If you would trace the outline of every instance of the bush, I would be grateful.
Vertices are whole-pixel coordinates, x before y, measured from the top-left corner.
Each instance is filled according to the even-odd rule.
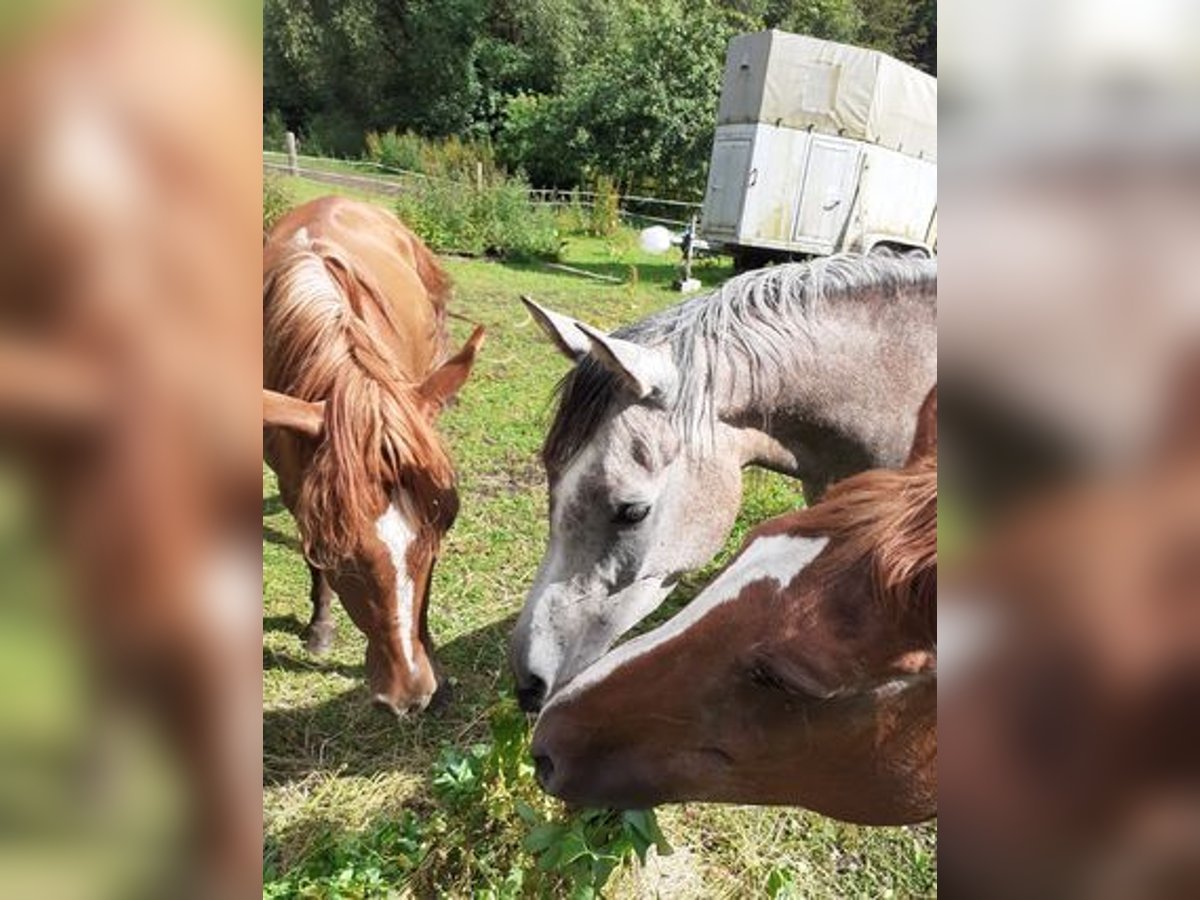
[[[590,232],[595,236],[608,237],[615,233],[619,227],[619,194],[613,180],[606,176],[600,176],[596,179],[594,201],[591,212]]]
[[[455,136],[439,141],[424,138],[410,131],[401,134],[393,129],[383,133],[371,132],[366,135],[366,158],[385,167],[414,172],[437,178],[445,178],[474,183],[481,170],[486,185],[505,180],[505,173],[498,167],[494,151],[489,141],[463,140]]]
[[[590,233],[592,209],[581,202],[580,195],[578,189],[573,189],[569,194],[561,195],[564,199],[560,201],[555,214],[556,225],[560,233],[566,235],[582,235]]]
[[[531,202],[528,184],[516,179],[508,179],[477,189],[472,182],[461,180],[431,180],[414,183],[398,200],[396,210],[401,219],[437,252],[452,252],[475,256],[488,255],[511,259],[558,258],[559,242],[554,213],[549,207]]]
[[[361,153],[363,138],[362,127],[349,112],[325,111],[310,117],[306,131],[298,137],[299,152],[306,155],[339,158],[348,158],[356,156]]]
[[[264,231],[269,230],[294,204],[294,199],[286,185],[280,177],[273,175],[264,175],[263,182],[263,225]]]
[[[371,132],[366,135],[366,158],[381,165],[391,168],[424,173],[423,140],[412,132],[398,133],[394,129],[383,133]]]
[[[263,148],[270,151],[283,152],[286,148],[286,137],[287,129],[282,114],[279,110],[271,110],[266,117],[264,123]]]

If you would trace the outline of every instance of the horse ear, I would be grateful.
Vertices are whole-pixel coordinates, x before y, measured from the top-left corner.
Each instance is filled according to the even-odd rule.
[[[526,295],[521,295],[520,299],[537,323],[561,353],[573,362],[577,363],[589,352],[590,346],[588,338],[580,329],[580,323],[570,317],[542,307]]]
[[[485,340],[485,328],[478,325],[460,351],[427,376],[418,389],[418,393],[431,406],[434,415],[440,412],[454,397],[469,377],[478,352]]]
[[[324,403],[306,401],[263,388],[263,426],[285,428],[310,437],[316,438],[320,436],[324,426]]]
[[[912,464],[925,457],[936,456],[937,450],[937,389],[935,385],[928,393],[918,413],[917,423],[912,446],[908,457],[907,464]]]
[[[591,353],[604,367],[619,378],[628,390],[641,401],[652,397],[663,398],[669,396],[677,384],[678,372],[674,364],[665,352],[604,334],[582,323],[578,323],[578,327],[591,341]]]

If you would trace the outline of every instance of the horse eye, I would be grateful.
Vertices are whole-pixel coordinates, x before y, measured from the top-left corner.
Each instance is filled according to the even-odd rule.
[[[618,506],[614,519],[617,524],[626,525],[636,524],[646,518],[650,510],[650,504],[646,503],[626,503]]]

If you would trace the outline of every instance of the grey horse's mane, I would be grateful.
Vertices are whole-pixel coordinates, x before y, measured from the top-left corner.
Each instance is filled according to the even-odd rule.
[[[789,363],[798,341],[815,348],[822,311],[830,304],[861,302],[867,299],[893,299],[909,291],[932,292],[936,283],[936,261],[842,254],[804,263],[786,264],[749,272],[729,280],[719,289],[657,313],[613,332],[615,336],[646,346],[668,345],[681,378],[675,395],[664,403],[687,448],[703,447],[712,434],[716,420],[714,406],[718,365],[722,359],[737,361],[734,370],[748,377],[752,397],[766,384],[765,374]],[[543,457],[549,471],[560,470],[590,441],[612,408],[626,397],[617,378],[589,354],[567,373],[556,388],[558,400],[555,417],[543,448]]]

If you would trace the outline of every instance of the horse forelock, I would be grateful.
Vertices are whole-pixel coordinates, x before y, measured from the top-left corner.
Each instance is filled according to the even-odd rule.
[[[264,277],[265,373],[270,384],[299,399],[325,402],[324,433],[302,478],[295,511],[307,554],[316,565],[331,566],[350,555],[385,509],[393,492],[403,487],[423,522],[438,522],[442,494],[453,487],[453,468],[437,434],[423,411],[414,384],[400,373],[386,345],[373,335],[362,315],[368,303],[388,322],[393,322],[389,306],[375,282],[333,247],[316,241],[297,245]]]
[[[671,420],[689,452],[710,448],[717,422],[716,404],[722,362],[734,360],[736,370],[747,378],[752,399],[766,391],[800,345],[816,350],[825,313],[831,308],[854,303],[894,304],[901,297],[933,298],[936,294],[936,265],[935,261],[841,254],[805,263],[781,265],[739,275],[712,292],[659,312],[612,332],[617,337],[646,346],[667,345],[681,380],[668,408]],[[625,397],[621,380],[588,354],[562,378],[555,390],[555,415],[543,447],[543,459],[550,471],[561,470],[596,434],[601,425]]]
[[[908,617],[923,625],[931,642],[936,636],[937,529],[937,469],[935,456],[926,456],[901,470],[873,470],[852,476],[834,485],[819,504],[796,514],[796,527],[799,532],[829,536],[830,543],[827,555],[835,571],[848,572],[865,562],[871,571],[873,596],[898,618]]]

